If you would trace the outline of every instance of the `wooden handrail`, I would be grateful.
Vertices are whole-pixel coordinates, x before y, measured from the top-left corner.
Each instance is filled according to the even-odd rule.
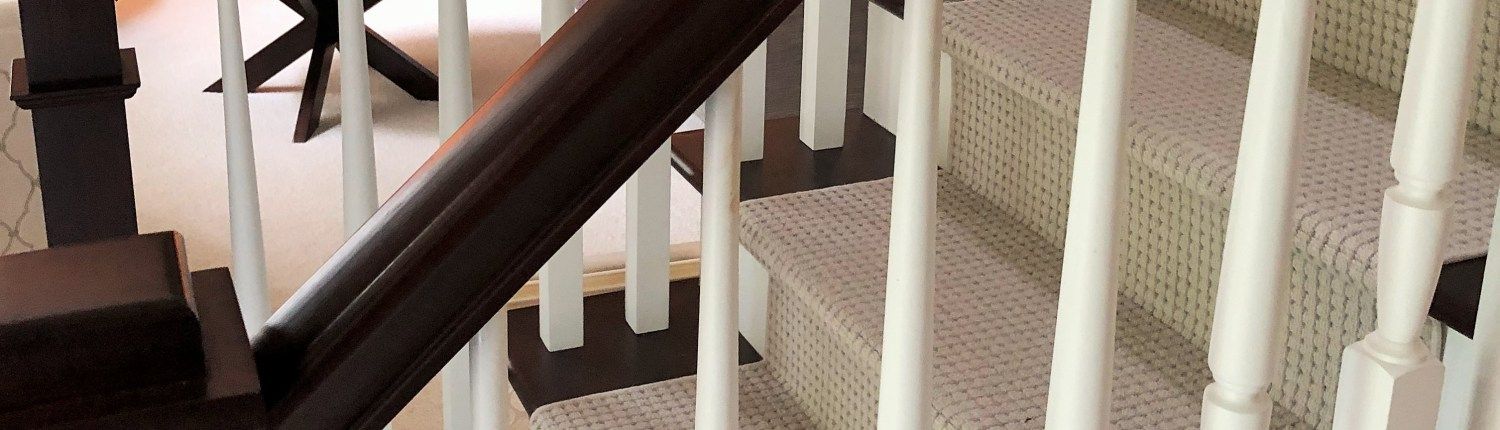
[[[679,0],[591,0],[499,89],[270,320],[254,344],[271,420],[280,428],[373,428],[391,419],[485,323],[663,142],[799,3],[795,0],[721,1]]]

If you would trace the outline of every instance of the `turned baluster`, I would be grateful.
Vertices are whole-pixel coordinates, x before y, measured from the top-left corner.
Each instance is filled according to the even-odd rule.
[[[1434,428],[1444,369],[1420,338],[1441,266],[1453,197],[1447,187],[1457,171],[1464,141],[1473,87],[1477,37],[1483,4],[1480,0],[1425,0],[1418,3],[1397,118],[1391,160],[1398,184],[1386,189],[1382,213],[1377,274],[1377,330],[1344,349],[1334,420],[1335,429]]]

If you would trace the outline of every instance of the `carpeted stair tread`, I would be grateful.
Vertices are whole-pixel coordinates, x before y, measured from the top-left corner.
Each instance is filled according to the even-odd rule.
[[[693,428],[696,381],[694,375],[675,379],[576,398],[539,407],[531,416],[531,428],[538,429],[576,430],[583,429],[642,429],[661,430]],[[775,377],[765,361],[740,366],[740,429],[803,429],[812,428],[809,420]]]
[[[743,206],[745,246],[766,264],[773,280],[769,355],[767,359],[822,428],[873,428],[882,326],[890,207],[890,179],[748,201]],[[939,175],[934,396],[937,422],[944,428],[1041,428],[1044,420],[1061,255],[1060,250],[948,175]],[[1201,389],[1209,382],[1204,352],[1133,303],[1122,299],[1119,309],[1114,407],[1117,427],[1126,429],[1196,428]],[[1286,423],[1295,419],[1279,412],[1278,421]]]
[[[1227,201],[1232,183],[1250,66],[1249,59],[1148,14],[1141,14],[1137,22],[1133,88],[1131,100],[1133,151],[1150,157],[1160,171],[1188,182],[1199,191]],[[1298,173],[1302,179],[1296,217],[1324,260],[1372,277],[1382,191],[1395,182],[1388,162],[1395,121],[1365,107],[1366,101],[1347,101],[1318,87],[1308,92],[1303,162]],[[1059,114],[1077,117],[1089,4],[1088,0],[976,0],[948,5],[946,16],[949,49],[957,59],[984,64],[1003,76],[1005,82],[1033,100],[1056,109]],[[1496,187],[1500,187],[1500,138],[1475,130],[1453,185],[1455,227],[1447,250],[1450,261],[1485,254]],[[1363,98],[1380,98],[1394,106],[1397,94],[1370,87]],[[1351,74],[1348,85],[1360,85]]]
[[[1202,348],[1209,342],[1220,259],[1254,38],[1238,27],[1169,0],[1141,0],[1137,22],[1126,171],[1127,179],[1120,292]],[[1373,330],[1376,250],[1383,190],[1395,183],[1388,160],[1399,94],[1334,67],[1314,61],[1305,112],[1305,137],[1297,202],[1283,379],[1272,384],[1272,399],[1318,429],[1330,427],[1341,349]],[[953,58],[954,100],[951,145],[953,175],[1060,248],[1064,234],[1089,6],[1088,0],[973,0],[946,6],[945,49]],[[1473,126],[1451,190],[1455,198],[1451,233],[1445,257],[1451,262],[1484,253],[1500,171],[1500,139]]]

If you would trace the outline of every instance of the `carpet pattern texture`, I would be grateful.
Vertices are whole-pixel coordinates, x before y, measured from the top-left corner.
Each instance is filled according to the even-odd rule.
[[[1087,0],[972,0],[945,5],[945,49],[953,58],[952,164],[939,178],[937,325],[934,405],[936,422],[943,428],[1041,428],[1044,415],[1057,287],[1075,142],[1089,4]],[[1118,428],[1196,428],[1202,390],[1211,380],[1205,363],[1248,80],[1253,36],[1242,26],[1224,24],[1225,16],[1174,0],[1143,0],[1137,23],[1128,150],[1114,417]],[[1325,42],[1310,75],[1295,227],[1282,379],[1272,384],[1275,428],[1330,428],[1341,350],[1374,328],[1375,265],[1383,189],[1396,184],[1388,163],[1398,95],[1389,84],[1325,52],[1346,52]],[[874,425],[889,214],[889,181],[878,181],[747,202],[744,207],[745,246],[767,266],[772,278],[768,363],[798,405],[819,428],[868,428]],[[1476,117],[1451,191],[1456,200],[1446,258],[1453,261],[1484,254],[1500,175],[1500,140],[1483,127],[1482,115]],[[1384,43],[1403,35],[1398,24],[1373,37]],[[638,395],[630,389],[610,394],[620,403]]]

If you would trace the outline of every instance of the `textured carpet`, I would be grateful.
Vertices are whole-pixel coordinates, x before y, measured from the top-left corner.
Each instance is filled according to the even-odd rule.
[[[1129,191],[1121,291],[1204,349],[1208,343],[1218,271],[1248,77],[1250,36],[1209,16],[1163,2],[1145,1],[1138,21],[1127,170]],[[1374,328],[1374,269],[1382,190],[1395,183],[1388,162],[1397,94],[1321,63],[1314,67],[1308,96],[1294,242],[1284,378],[1273,385],[1273,399],[1318,428],[1330,425],[1341,348]],[[1088,12],[1087,1],[976,0],[953,5],[947,15],[947,49],[954,57],[955,78],[953,141],[954,171],[961,180],[1032,227],[1056,247],[1062,244]],[[1446,255],[1450,261],[1484,253],[1500,169],[1500,140],[1476,127],[1472,132],[1454,186],[1453,228]]]
[[[945,50],[954,57],[953,166],[940,191],[937,367],[934,398],[938,423],[945,428],[1041,427],[1050,352],[1056,281],[1065,221],[1089,4],[1084,0],[974,0],[947,5]],[[1119,428],[1196,428],[1201,391],[1209,381],[1205,358],[1246,90],[1253,36],[1213,15],[1169,0],[1144,0],[1138,22],[1133,85],[1126,212],[1114,417]],[[1394,183],[1388,160],[1398,93],[1343,64],[1318,63],[1312,69],[1298,197],[1287,340],[1281,379],[1272,386],[1277,428],[1329,428],[1341,349],[1374,328],[1374,268],[1382,190]],[[888,188],[879,181],[751,202],[744,207],[746,244],[772,274],[769,364],[818,428],[873,427],[881,323]],[[1453,228],[1445,256],[1451,261],[1483,254],[1500,174],[1500,140],[1477,126],[1471,132],[1454,186]],[[626,390],[612,394],[621,402],[637,394]],[[1405,36],[1392,29],[1381,40]]]
[[[778,384],[751,383],[751,376],[742,376],[742,398],[773,397],[787,390],[798,408],[816,428],[874,428],[889,223],[889,179],[752,201],[744,204],[745,244],[771,271],[770,346],[764,365],[780,380]],[[1040,428],[1044,417],[1061,251],[947,174],[940,177],[934,399],[937,421],[942,428]],[[1120,429],[1192,428],[1196,426],[1201,387],[1209,381],[1204,353],[1135,303],[1125,300],[1120,306],[1114,407]],[[588,428],[620,421],[598,421],[632,405],[675,403],[691,406],[693,391],[668,389],[692,377],[557,403],[537,410],[531,419],[534,429]],[[638,419],[690,424],[692,407],[659,409],[671,419],[642,413]],[[755,422],[765,420],[742,400],[744,420]],[[1284,426],[1296,419],[1280,410],[1276,418]]]

